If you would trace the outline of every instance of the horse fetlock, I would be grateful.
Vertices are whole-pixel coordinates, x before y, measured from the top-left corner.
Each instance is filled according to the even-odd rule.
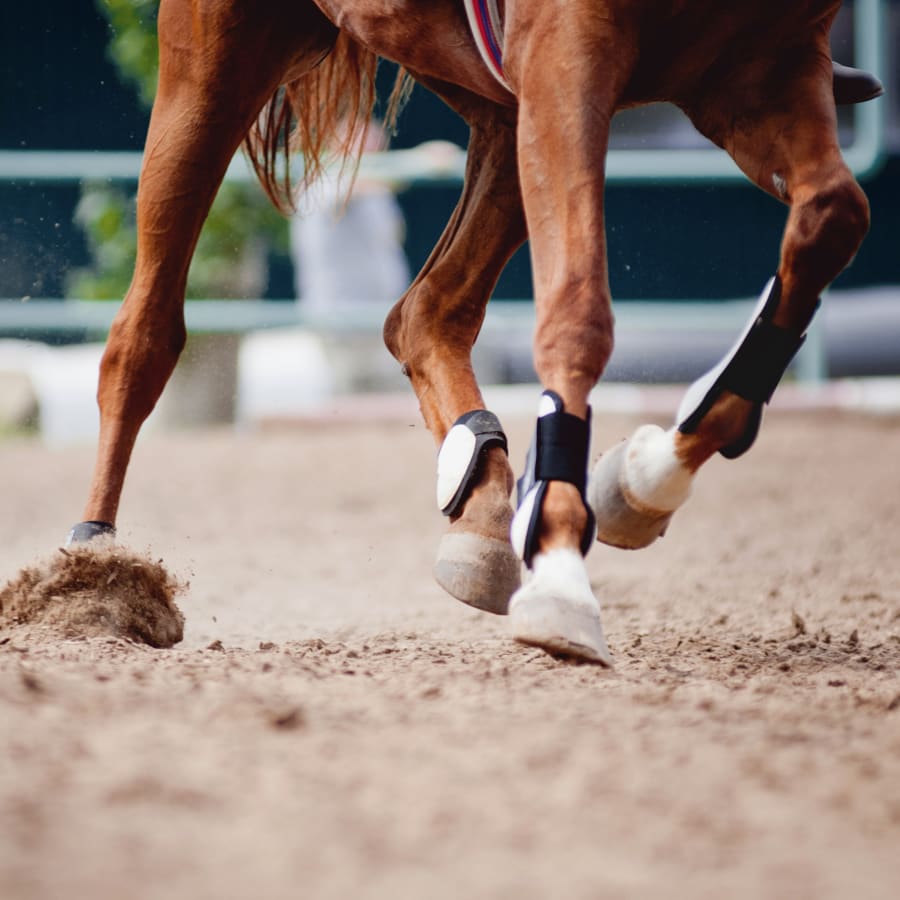
[[[444,515],[455,516],[460,513],[465,502],[479,478],[488,450],[493,447],[499,447],[505,454],[508,449],[507,439],[497,416],[487,410],[480,409],[468,412],[459,417],[444,438],[438,454],[436,495],[438,507]]]
[[[597,540],[622,549],[639,549],[648,545],[664,534],[673,514],[687,499],[691,489],[693,474],[676,454],[675,429],[665,430],[649,424],[638,429],[632,437],[601,456],[591,473],[588,489],[588,499],[597,521]]]
[[[570,484],[560,481],[549,481],[542,499],[535,553],[548,551],[560,547],[578,548],[585,554],[593,542],[594,527],[593,516],[588,507],[583,491]]]
[[[436,495],[439,509],[451,520],[451,526],[440,543],[433,573],[439,584],[454,597],[476,608],[505,615],[510,597],[520,584],[520,562],[513,552],[508,538],[512,512],[509,501],[511,474],[507,460],[507,440],[496,415],[486,410],[473,410],[458,418],[445,437],[438,454]]]
[[[752,414],[746,417],[745,429],[732,441],[717,448],[720,454],[730,459],[740,456],[752,446],[760,426],[763,406],[767,404],[788,367],[805,339],[804,331],[776,326],[775,320],[782,294],[781,279],[776,275],[768,282],[741,335],[722,360],[688,388],[677,413],[677,428],[683,435],[697,434],[707,416],[719,400],[728,392],[753,404]]]
[[[620,481],[625,497],[635,509],[656,513],[674,511],[686,501],[690,493],[694,474],[683,464],[676,451],[676,432],[674,428],[666,430],[654,425],[646,425],[639,428],[630,439],[624,455]]]
[[[571,545],[586,555],[592,544],[595,531],[594,516],[585,496],[590,433],[590,408],[585,419],[567,412],[560,396],[549,389],[542,394],[535,434],[526,459],[525,471],[517,484],[517,510],[511,526],[511,539],[515,551],[529,568],[536,553],[551,547]]]
[[[599,604],[593,593],[583,559],[576,550],[562,548],[534,555],[531,578],[513,596],[508,607],[512,634],[518,642],[540,647],[553,654],[573,657],[612,666],[612,657],[606,642],[601,621]]]

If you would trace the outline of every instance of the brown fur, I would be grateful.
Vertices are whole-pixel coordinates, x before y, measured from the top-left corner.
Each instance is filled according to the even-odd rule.
[[[304,162],[302,185],[308,186],[320,176],[329,154],[358,158],[376,98],[375,79],[378,57],[341,32],[337,38],[333,49],[312,69],[278,88],[266,105],[245,139],[244,146],[265,191],[279,209],[290,213],[294,208],[294,193],[290,169],[290,161],[296,153]]]
[[[423,0],[163,0],[160,13],[160,88],[151,120],[138,201],[138,252],[134,280],[111,331],[100,380],[101,431],[96,468],[83,518],[114,522],[133,442],[172,371],[184,342],[183,301],[186,272],[202,222],[232,155],[246,137],[255,169],[275,202],[289,207],[291,187],[277,161],[292,147],[304,152],[308,180],[333,150],[355,151],[372,107],[376,57],[395,60],[462,114],[472,128],[467,173],[460,201],[430,259],[385,322],[385,342],[409,375],[427,424],[439,443],[459,414],[484,405],[470,357],[493,285],[509,257],[528,236],[531,244],[536,312],[534,362],[541,384],[559,393],[570,413],[585,416],[589,392],[603,373],[613,346],[613,317],[605,257],[604,162],[612,116],[622,107],[665,98],[679,104],[703,134],[728,151],[751,180],[789,205],[778,271],[783,287],[775,324],[801,330],[810,321],[818,295],[854,255],[868,227],[868,202],[843,161],[837,139],[828,39],[838,0],[766,0],[738,5],[696,0],[649,4],[634,0],[506,0],[505,72],[514,96],[494,81],[474,49],[460,2]],[[584,522],[584,507],[572,486],[553,482],[541,524],[541,546],[577,546]],[[481,533],[507,495],[513,478],[507,460],[497,458],[485,470],[454,529]],[[746,409],[726,396],[682,450],[694,468],[742,432]],[[293,145],[287,137],[291,120],[297,121]]]
[[[339,158],[355,167],[359,161],[377,98],[375,78],[379,58],[345,34],[340,32],[332,50],[313,68],[278,88],[267,103],[244,140],[244,148],[265,192],[279,210],[287,214],[295,211],[296,190],[291,173],[291,160],[300,157],[304,164],[300,190],[307,188],[319,178],[329,159]],[[384,125],[389,134],[394,130],[397,118],[414,85],[411,76],[401,69],[388,102]]]

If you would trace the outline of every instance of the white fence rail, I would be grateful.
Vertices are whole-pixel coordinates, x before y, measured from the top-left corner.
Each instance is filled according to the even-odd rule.
[[[386,310],[363,303],[335,314],[309,312],[293,302],[231,301],[188,301],[185,321],[192,332],[245,332],[259,329],[296,326],[329,333],[354,332],[375,335],[380,329]],[[0,151],[0,182],[64,183],[83,180],[135,181],[139,175],[143,154],[134,152],[5,151]],[[693,150],[612,150],[606,159],[609,182],[681,182],[689,180],[722,181],[744,178],[727,154],[714,148]],[[692,302],[624,302],[616,305],[618,333],[638,334],[652,330],[670,333],[736,334],[746,319],[752,300],[708,304]],[[105,335],[118,303],[0,299],[0,337],[44,335]],[[441,141],[407,150],[368,154],[362,160],[361,175],[390,182],[397,187],[461,183],[465,167],[465,151]],[[854,140],[843,152],[849,165],[860,179],[876,171],[884,155],[884,103],[874,102],[855,107]],[[885,0],[856,0],[854,7],[855,63],[884,78]],[[513,336],[520,341],[528,339],[534,322],[531,303],[494,300],[490,305],[483,333],[487,341]],[[798,376],[812,382],[827,376],[824,342],[815,327],[796,364]],[[234,157],[226,178],[247,181],[255,177],[243,156]]]
[[[754,300],[735,300],[706,303],[675,301],[628,301],[615,304],[617,340],[631,361],[646,357],[646,365],[658,372],[667,370],[666,357],[690,345],[696,348],[698,375],[725,351],[745,323],[754,305]],[[185,320],[189,332],[205,334],[246,333],[277,328],[301,328],[330,337],[364,337],[374,345],[380,342],[381,329],[390,305],[366,303],[344,304],[337,310],[310,311],[293,301],[229,300],[195,300],[185,303]],[[0,338],[41,338],[103,340],[121,303],[110,301],[0,300]],[[520,374],[529,372],[531,339],[534,326],[534,306],[529,301],[491,300],[478,343],[479,352],[507,359]],[[825,348],[819,332],[813,328],[794,366],[796,376],[806,382],[818,382],[828,377]],[[629,371],[637,368],[632,361]]]

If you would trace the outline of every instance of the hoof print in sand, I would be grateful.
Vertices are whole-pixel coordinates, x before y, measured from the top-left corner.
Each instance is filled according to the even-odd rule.
[[[17,577],[0,589],[0,631],[16,630],[28,639],[44,633],[48,638],[115,636],[156,647],[170,647],[183,639],[184,617],[173,600],[185,588],[158,563],[112,544],[83,546],[60,551],[47,561],[22,570]]]

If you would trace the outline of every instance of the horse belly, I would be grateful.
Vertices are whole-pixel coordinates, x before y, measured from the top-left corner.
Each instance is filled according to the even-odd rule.
[[[755,3],[729,4],[708,0],[685,0],[671,5],[670,14],[646,20],[639,37],[641,49],[635,71],[622,99],[622,107],[663,100],[676,101],[690,95],[711,71],[770,55],[779,47],[806,40],[813,29],[828,27],[841,4],[839,0],[763,0]]]
[[[313,0],[322,12],[338,27],[368,49],[382,57],[400,64],[418,77],[426,77],[457,85],[484,97],[507,105],[512,99],[488,72],[473,42],[461,4],[431,0],[408,2],[401,0],[362,0],[358,3],[347,0]]]

